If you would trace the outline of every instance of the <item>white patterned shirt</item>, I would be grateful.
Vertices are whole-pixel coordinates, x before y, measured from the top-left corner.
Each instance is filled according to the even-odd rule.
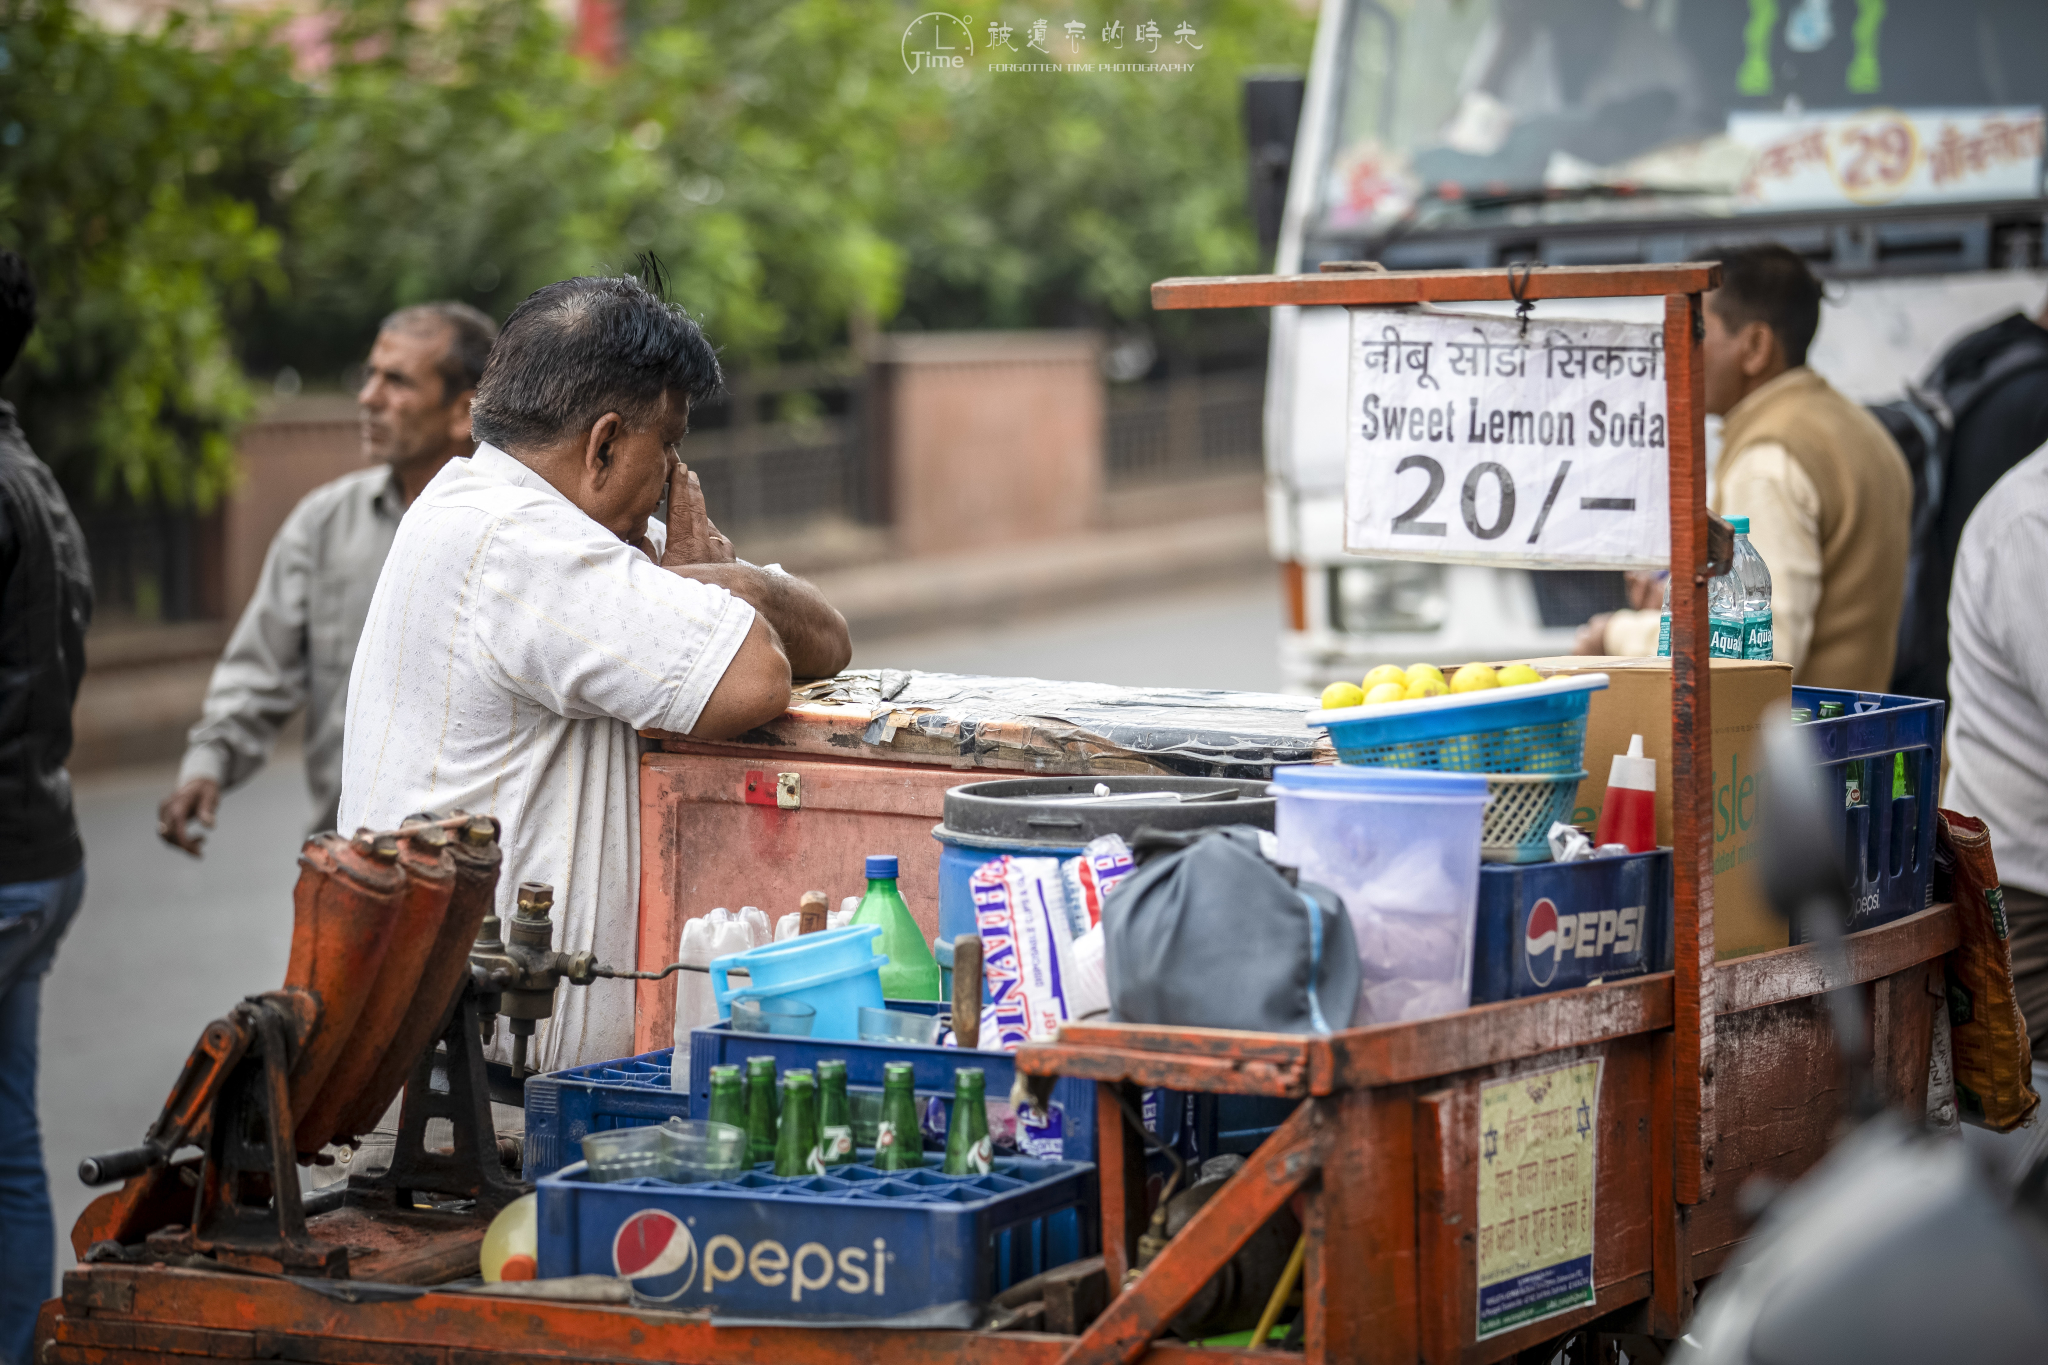
[[[505,855],[496,900],[509,921],[520,881],[545,881],[555,888],[556,946],[564,951],[592,950],[601,962],[630,969],[636,961],[639,879],[638,727],[689,732],[750,629],[755,611],[722,588],[671,574],[598,524],[524,464],[486,443],[471,458],[451,460],[407,511],[377,584],[348,686],[339,828],[393,828],[410,813],[456,807],[499,818]],[[631,981],[601,980],[588,987],[560,986],[553,1019],[541,1023],[528,1063],[543,1071],[632,1055],[634,991]],[[650,523],[650,542],[660,551],[664,528]]]

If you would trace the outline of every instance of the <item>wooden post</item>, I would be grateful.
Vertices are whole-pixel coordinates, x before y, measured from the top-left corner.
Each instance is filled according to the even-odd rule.
[[[1712,1192],[1714,997],[1712,790],[1713,782],[1708,592],[1708,526],[1704,438],[1704,376],[1698,348],[1705,324],[1701,293],[1666,295],[1664,335],[1667,370],[1671,587],[1672,785],[1674,893],[1674,1104],[1675,1198],[1681,1204],[1699,1204]]]

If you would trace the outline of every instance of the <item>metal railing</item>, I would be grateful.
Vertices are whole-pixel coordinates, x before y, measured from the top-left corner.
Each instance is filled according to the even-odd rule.
[[[1260,471],[1263,464],[1262,418],[1265,380],[1263,370],[1248,370],[1172,379],[1161,383],[1112,387],[1108,397],[1105,440],[1106,480],[1111,486]]]

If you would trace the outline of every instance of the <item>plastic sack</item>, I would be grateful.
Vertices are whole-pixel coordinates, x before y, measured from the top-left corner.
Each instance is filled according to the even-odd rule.
[[[1350,918],[1336,892],[1310,882],[1297,883],[1262,854],[1257,830],[1236,826],[1202,832],[1179,849],[1144,861],[1104,904],[1104,961],[1113,1021],[1289,1033],[1326,1033],[1349,1025],[1360,995],[1361,965]]]
[[[1961,942],[1945,959],[1955,1089],[1965,1118],[1995,1132],[2008,1132],[2029,1120],[2041,1102],[2031,1085],[2032,1052],[2026,1024],[2018,1007],[2012,977],[2006,917],[1987,826],[1983,821],[1943,809],[1936,825],[1934,898],[1955,903]]]

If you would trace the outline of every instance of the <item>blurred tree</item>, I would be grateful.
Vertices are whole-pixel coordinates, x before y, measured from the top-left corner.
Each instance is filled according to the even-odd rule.
[[[988,62],[1024,59],[1030,16],[1011,16],[1009,50],[984,43],[960,71],[907,72],[901,50],[916,7],[897,0],[644,0],[630,7],[625,60],[611,68],[577,57],[545,0],[458,0],[429,8],[397,0],[328,0],[299,31],[299,75],[273,29],[234,27],[202,13],[148,33],[114,36],[81,19],[69,0],[0,5],[0,239],[25,249],[45,286],[44,327],[11,391],[26,396],[38,444],[98,489],[203,506],[227,487],[231,426],[253,403],[244,368],[266,378],[286,365],[319,381],[344,375],[391,308],[436,297],[463,297],[502,317],[535,286],[570,274],[623,268],[648,249],[669,265],[673,292],[740,365],[840,352],[852,326],[983,327],[1138,323],[1172,334],[1196,323],[1150,313],[1146,287],[1161,275],[1256,269],[1238,122],[1240,76],[1250,64],[1304,62],[1314,23],[1284,0],[1162,0],[1151,8],[1161,36],[1146,44],[1108,0],[1078,0],[1068,8],[1087,33],[1079,54],[1054,25],[1052,47],[1071,61],[1192,62],[1191,71],[1002,72]]]
[[[230,315],[258,289],[282,287],[278,233],[262,221],[258,202],[300,97],[282,53],[202,15],[175,18],[154,34],[112,35],[82,16],[68,0],[42,0],[35,4],[0,4],[0,242],[24,254],[39,281],[39,326],[7,385],[41,454],[76,492],[209,505],[227,488],[234,469],[230,429],[251,407],[254,398],[235,355]]]

